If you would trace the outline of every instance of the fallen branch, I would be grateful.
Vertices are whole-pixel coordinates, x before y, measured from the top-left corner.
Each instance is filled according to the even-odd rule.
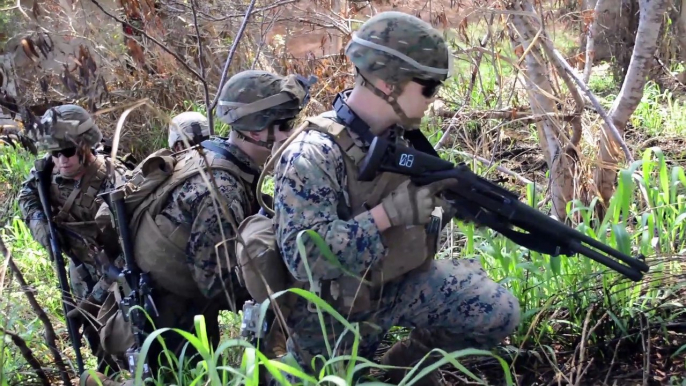
[[[24,358],[34,371],[40,380],[42,385],[50,386],[50,382],[47,376],[43,370],[40,361],[34,356],[32,351],[26,344],[25,340],[18,335],[5,329],[2,327],[0,327],[0,333],[8,335],[19,350]]]
[[[36,299],[34,295],[30,290],[20,270],[14,262],[10,253],[6,247],[0,236],[0,251],[9,262],[9,266],[27,298],[33,310],[45,328],[45,337],[46,343],[49,348],[62,379],[65,385],[71,384],[70,378],[67,372],[65,364],[61,354],[56,345],[56,335],[53,327],[47,315]]]
[[[576,115],[574,114],[546,113],[548,114],[535,114],[530,110],[503,110],[481,111],[477,111],[461,114],[456,114],[456,112],[443,108],[436,109],[436,114],[445,118],[450,118],[471,120],[488,119],[513,120],[519,120],[525,123],[534,123],[538,120],[545,117],[556,117],[568,122],[574,119]]]
[[[520,182],[525,184],[532,184],[534,182],[520,175],[513,171],[501,166],[493,164],[495,163],[482,157],[461,151],[456,151],[457,154],[476,160],[490,167],[495,167],[499,171],[505,174],[512,176]],[[542,187],[538,185],[535,185],[537,190],[543,191]]]

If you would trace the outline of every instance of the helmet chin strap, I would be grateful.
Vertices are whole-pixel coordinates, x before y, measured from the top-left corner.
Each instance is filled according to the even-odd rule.
[[[256,145],[271,150],[276,140],[274,133],[274,125],[270,124],[267,129],[267,141],[256,140],[246,135],[242,132],[238,130],[235,131],[238,137],[242,140]]]
[[[403,90],[396,85],[393,89],[390,95],[387,94],[382,91],[371,82],[369,82],[365,76],[358,70],[358,74],[362,77],[362,85],[374,93],[375,95],[384,100],[390,105],[400,120],[398,125],[402,127],[402,129],[406,131],[417,130],[421,122],[421,118],[409,118],[397,101]]]

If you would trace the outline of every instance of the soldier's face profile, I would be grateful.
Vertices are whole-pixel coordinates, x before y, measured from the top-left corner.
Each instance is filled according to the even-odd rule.
[[[424,95],[424,86],[412,81],[405,85],[402,93],[398,98],[398,102],[404,111],[408,118],[419,118],[423,117],[424,113],[430,104],[435,100],[435,96],[428,97]]]

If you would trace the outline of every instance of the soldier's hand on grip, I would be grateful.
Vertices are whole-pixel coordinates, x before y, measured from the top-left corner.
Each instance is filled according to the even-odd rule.
[[[383,207],[392,226],[407,225],[422,225],[427,223],[431,220],[431,215],[436,206],[440,205],[439,200],[436,195],[445,189],[457,186],[457,180],[453,179],[447,179],[434,182],[425,186],[417,187],[408,180],[400,185],[388,196],[382,200]]]
[[[47,251],[51,248],[49,236],[49,228],[47,223],[45,220],[31,219],[29,225],[29,227],[33,234],[35,240],[38,241]]]

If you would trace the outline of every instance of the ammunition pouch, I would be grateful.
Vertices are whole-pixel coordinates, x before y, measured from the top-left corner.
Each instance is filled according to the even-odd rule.
[[[246,288],[251,296],[258,304],[269,298],[269,294],[287,289],[290,281],[290,276],[287,268],[280,255],[271,219],[261,214],[255,214],[243,220],[238,229],[238,235],[242,237],[243,243],[239,240],[235,243],[236,247],[237,265],[236,269],[239,280]]]
[[[132,332],[131,320],[124,315],[125,311],[121,309],[119,303],[121,296],[118,288],[113,289],[115,290],[110,291],[97,316],[97,320],[102,327],[99,331],[100,343],[105,352],[117,358],[124,358],[127,350],[135,345],[135,339]]]

